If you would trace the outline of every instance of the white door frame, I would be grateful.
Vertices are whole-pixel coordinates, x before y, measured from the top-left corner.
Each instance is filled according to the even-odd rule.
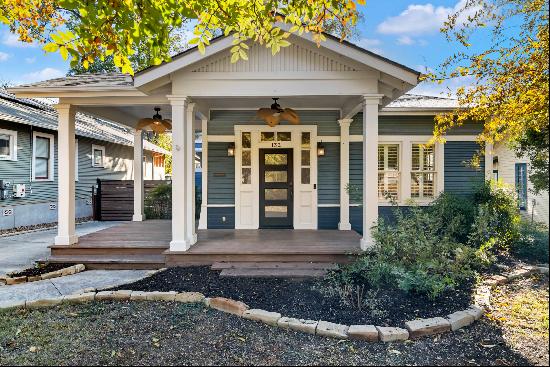
[[[280,125],[273,127],[265,125],[234,125],[235,137],[235,229],[259,229],[259,149],[293,148],[293,225],[294,229],[317,229],[317,125]],[[251,132],[251,184],[242,184],[241,178],[242,160],[242,132]],[[303,132],[310,132],[310,181],[308,185],[301,183],[301,154],[302,149],[301,142]],[[261,141],[261,132],[291,132],[291,141]]]

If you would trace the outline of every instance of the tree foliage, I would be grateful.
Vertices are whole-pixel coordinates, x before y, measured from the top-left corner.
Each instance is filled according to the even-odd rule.
[[[468,121],[482,121],[485,127],[479,137],[481,143],[509,142],[520,153],[535,157],[537,163],[532,166],[532,178],[545,176],[546,180],[534,180],[535,188],[548,190],[548,110],[549,78],[548,65],[549,61],[548,46],[548,0],[467,0],[463,9],[451,16],[442,29],[448,40],[458,44],[458,51],[443,62],[437,71],[426,76],[430,80],[440,82],[455,78],[465,78],[472,81],[473,86],[459,88],[456,92],[460,107],[455,111],[437,116],[433,139],[442,141],[447,131]],[[475,42],[481,38],[491,41],[489,47],[479,50]]]
[[[343,38],[350,24],[357,22],[357,4],[364,4],[364,0],[297,0],[289,1],[267,0],[119,0],[99,1],[77,0],[3,0],[0,4],[0,21],[8,24],[12,32],[17,33],[21,41],[42,43],[46,52],[59,52],[64,59],[71,58],[71,68],[80,65],[87,70],[95,60],[102,60],[111,56],[115,65],[125,73],[134,74],[131,58],[136,52],[136,44],[144,42],[152,65],[157,65],[170,59],[170,35],[173,30],[180,28],[185,20],[195,20],[194,37],[189,43],[197,46],[200,52],[204,53],[214,35],[221,32],[226,35],[233,34],[232,63],[242,59],[247,60],[247,41],[251,40],[270,48],[273,54],[290,44],[288,38],[291,33],[311,32],[313,40],[319,43],[325,39],[323,32],[328,24],[340,23]],[[72,30],[63,25],[72,17],[78,20]]]

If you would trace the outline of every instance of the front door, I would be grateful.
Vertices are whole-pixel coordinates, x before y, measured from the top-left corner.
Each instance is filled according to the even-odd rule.
[[[260,168],[259,172],[260,178],[260,183],[259,222],[260,228],[293,228],[293,163],[292,149],[259,149]]]

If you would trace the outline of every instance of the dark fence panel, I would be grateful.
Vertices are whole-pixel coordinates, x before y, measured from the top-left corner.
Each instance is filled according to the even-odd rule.
[[[132,220],[133,213],[134,193],[133,195],[134,183],[132,180],[97,180],[97,191],[94,199],[96,215],[94,219],[106,221],[128,221]],[[161,180],[144,180],[144,195],[146,199],[150,192],[158,186],[164,184],[171,184],[171,181]]]

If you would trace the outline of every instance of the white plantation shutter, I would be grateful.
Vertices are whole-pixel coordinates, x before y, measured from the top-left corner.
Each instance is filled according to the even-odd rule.
[[[434,146],[424,146],[421,144],[412,144],[412,161],[411,184],[411,198],[434,198],[436,190],[435,184],[436,180],[435,163],[435,151]]]
[[[384,144],[378,146],[378,191],[379,199],[385,199],[388,195],[397,200],[399,196],[399,144]]]

